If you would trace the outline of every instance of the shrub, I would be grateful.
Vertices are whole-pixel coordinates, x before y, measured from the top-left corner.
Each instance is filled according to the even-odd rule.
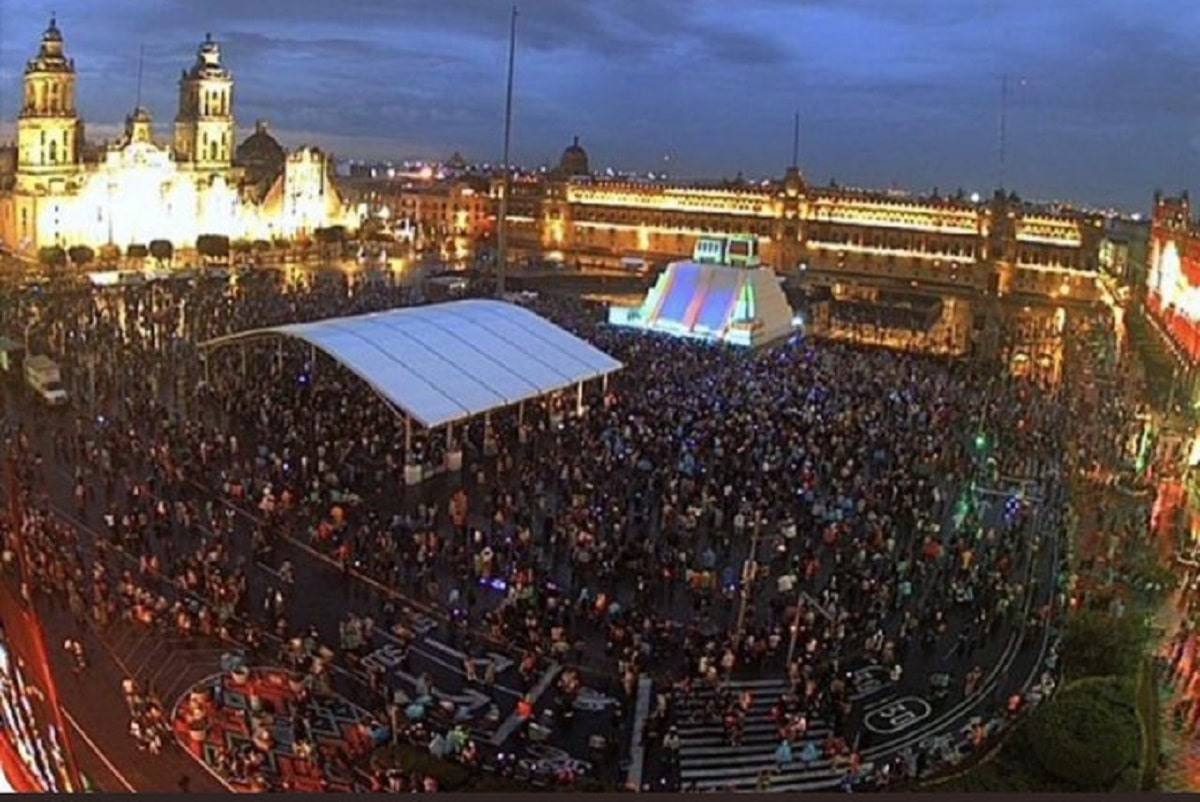
[[[171,241],[164,239],[154,239],[149,244],[149,252],[151,256],[160,262],[166,262],[172,259],[174,252],[174,247]]]
[[[1032,714],[1024,733],[1031,751],[1041,767],[1048,775],[1068,783],[1079,791],[1109,791],[1119,778],[1138,763],[1141,749],[1139,725],[1135,708],[1134,688],[1131,679],[1114,677],[1089,677],[1064,689],[1053,699]]]
[[[68,249],[68,255],[72,264],[82,267],[92,263],[95,259],[95,252],[91,247],[84,245],[76,245]]]
[[[50,246],[39,249],[38,256],[39,263],[45,267],[58,268],[64,267],[67,261],[67,254],[66,250],[58,246]]]
[[[202,234],[197,237],[195,249],[203,257],[217,259],[228,258],[230,251],[230,241],[228,236],[212,234]]]

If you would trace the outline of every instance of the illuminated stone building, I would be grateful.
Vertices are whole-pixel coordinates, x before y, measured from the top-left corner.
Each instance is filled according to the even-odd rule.
[[[510,243],[514,254],[558,258],[571,263],[615,266],[623,256],[636,256],[660,263],[689,257],[698,238],[725,235],[757,236],[763,263],[781,272],[802,271],[810,283],[853,281],[912,284],[938,289],[958,287],[970,293],[1092,300],[1095,296],[1099,246],[1104,234],[1102,218],[1081,213],[1044,210],[1003,195],[984,201],[808,185],[797,167],[789,168],[781,181],[759,184],[732,182],[716,186],[606,180],[586,175],[587,155],[577,141],[563,153],[559,166],[545,175],[515,176],[509,206]],[[499,198],[504,182],[496,177],[489,192],[494,201]]]
[[[496,210],[488,191],[488,180],[466,177],[458,177],[444,180],[359,177],[343,181],[347,196],[351,195],[371,213],[382,219],[394,235],[417,242],[459,240],[467,243],[493,232]]]
[[[192,247],[201,234],[251,239],[289,238],[305,235],[318,227],[357,222],[333,185],[331,159],[312,147],[288,155],[263,144],[268,135],[262,124],[244,145],[253,144],[249,151],[234,148],[233,77],[221,62],[220,46],[209,37],[200,45],[194,65],[181,73],[178,106],[171,143],[156,140],[150,111],[138,106],[126,117],[123,135],[114,143],[90,148],[85,141],[84,123],[76,107],[76,68],[66,54],[63,36],[53,19],[43,35],[38,54],[26,64],[14,159],[0,160],[0,246],[30,255],[47,246],[144,245],[155,239],[169,240],[179,249]],[[237,156],[246,153],[256,156],[246,167],[238,164]],[[275,154],[275,163],[261,157],[264,150]]]
[[[1150,238],[1150,252],[1146,283],[1146,308],[1159,325],[1162,333],[1181,362],[1193,369],[1200,363],[1200,228],[1193,218],[1188,193],[1175,197],[1155,196]]]

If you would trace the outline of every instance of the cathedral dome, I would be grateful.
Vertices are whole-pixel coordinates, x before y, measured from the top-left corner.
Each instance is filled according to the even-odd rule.
[[[252,180],[257,180],[277,173],[283,166],[286,156],[286,151],[278,141],[270,134],[267,122],[259,119],[256,124],[254,133],[249,136],[235,149],[235,164],[244,167],[250,175]]]
[[[282,162],[285,157],[285,151],[281,144],[270,134],[267,121],[258,120],[256,124],[254,133],[247,137],[236,149],[236,159],[239,164],[246,164],[254,162]]]
[[[579,138],[575,137],[572,144],[565,149],[559,163],[559,173],[569,177],[590,175],[589,157],[586,151],[579,143]]]

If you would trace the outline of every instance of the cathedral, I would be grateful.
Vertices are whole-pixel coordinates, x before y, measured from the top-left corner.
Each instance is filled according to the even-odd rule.
[[[171,143],[157,141],[149,111],[139,106],[126,117],[123,135],[115,142],[92,147],[85,138],[85,128],[76,106],[76,70],[55,20],[51,20],[35,57],[26,63],[15,147],[0,153],[0,249],[31,256],[43,247],[91,247],[145,245],[154,240],[168,240],[178,249],[191,248],[202,234],[270,241],[308,237],[317,228],[338,225],[357,227],[357,216],[335,187],[332,160],[317,148],[303,147],[288,154],[260,121],[253,135],[234,148],[233,77],[222,63],[220,47],[209,35],[199,47],[195,63],[180,76],[178,108]]]

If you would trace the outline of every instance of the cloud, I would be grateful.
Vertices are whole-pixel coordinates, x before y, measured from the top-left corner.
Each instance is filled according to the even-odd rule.
[[[1083,14],[1077,4],[1013,0],[520,0],[514,149],[519,160],[551,162],[573,134],[580,134],[597,162],[651,170],[671,150],[679,170],[698,175],[778,173],[786,162],[792,110],[802,113],[804,150],[816,173],[850,176],[863,183],[962,184],[984,188],[994,176],[1001,75],[1016,77],[1008,102],[1014,167],[1060,196],[1076,188],[1134,202],[1145,194],[1140,176],[1194,175],[1194,98],[1200,96],[1200,64],[1193,56],[1195,31],[1180,14],[1177,0],[1091,0]],[[176,113],[178,72],[190,64],[207,30],[219,41],[236,81],[235,112],[242,123],[265,117],[277,128],[336,143],[335,151],[353,155],[403,155],[411,150],[437,154],[457,150],[494,160],[500,148],[509,5],[495,0],[154,0],[0,0],[0,117],[10,121],[17,112],[20,76],[53,7],[79,69],[79,104],[90,126],[117,126],[135,100],[139,50],[144,46],[142,99],[165,127]]]

